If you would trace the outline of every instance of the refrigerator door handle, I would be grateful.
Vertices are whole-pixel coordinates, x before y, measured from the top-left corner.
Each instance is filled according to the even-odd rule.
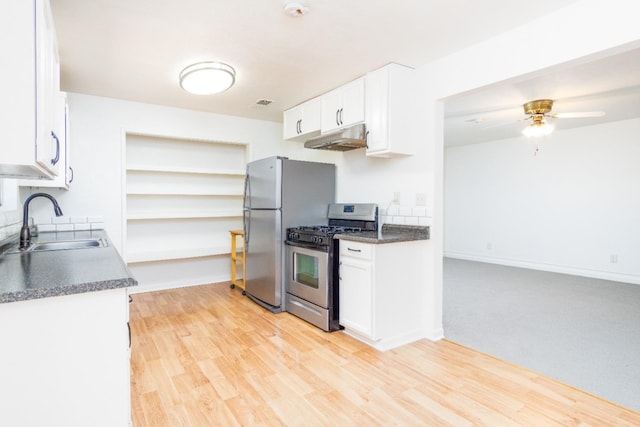
[[[250,209],[250,187],[248,170],[247,169],[247,173],[245,176],[244,188],[243,197],[243,209]]]
[[[249,247],[250,227],[251,211],[248,209],[243,209],[243,223],[244,241],[245,253],[249,251]]]
[[[244,242],[245,252],[248,252],[249,248],[250,222],[251,215],[250,212],[251,203],[250,200],[251,194],[250,183],[249,168],[247,165],[247,171],[245,177],[243,197],[243,222]]]

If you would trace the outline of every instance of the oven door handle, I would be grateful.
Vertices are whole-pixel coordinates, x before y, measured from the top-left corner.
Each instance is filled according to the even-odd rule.
[[[318,246],[311,243],[299,242],[291,241],[286,239],[285,243],[286,245],[303,248],[311,250],[315,250],[315,251],[328,253],[329,251],[329,247],[327,246]]]
[[[288,300],[287,303],[288,304],[294,305],[300,308],[310,312],[316,315],[320,315],[321,317],[322,313],[321,312],[306,305],[294,300]]]

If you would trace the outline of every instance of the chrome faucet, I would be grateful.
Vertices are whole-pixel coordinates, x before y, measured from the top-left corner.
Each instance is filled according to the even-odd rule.
[[[55,215],[58,217],[63,215],[62,211],[56,199],[52,196],[48,194],[44,193],[34,193],[26,198],[23,207],[23,224],[20,233],[20,242],[19,249],[24,250],[28,249],[31,243],[31,233],[29,227],[28,220],[29,216],[28,214],[29,204],[31,200],[37,197],[44,197],[49,199],[53,203]]]

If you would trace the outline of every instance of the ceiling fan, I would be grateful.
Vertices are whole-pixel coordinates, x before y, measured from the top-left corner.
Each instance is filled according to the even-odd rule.
[[[528,102],[523,105],[525,114],[529,116],[521,120],[527,120],[531,119],[532,123],[521,132],[526,136],[534,137],[547,135],[553,131],[554,126],[546,121],[548,119],[571,118],[577,118],[600,117],[605,115],[605,112],[600,111],[588,112],[583,112],[551,113],[554,101],[550,99],[541,99]]]

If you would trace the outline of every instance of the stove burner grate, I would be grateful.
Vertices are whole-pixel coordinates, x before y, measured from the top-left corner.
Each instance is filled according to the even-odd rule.
[[[362,229],[358,227],[334,226],[327,226],[324,225],[320,226],[303,226],[291,228],[290,231],[301,232],[310,232],[319,234],[324,235],[328,235],[341,233],[358,232],[362,231]]]

